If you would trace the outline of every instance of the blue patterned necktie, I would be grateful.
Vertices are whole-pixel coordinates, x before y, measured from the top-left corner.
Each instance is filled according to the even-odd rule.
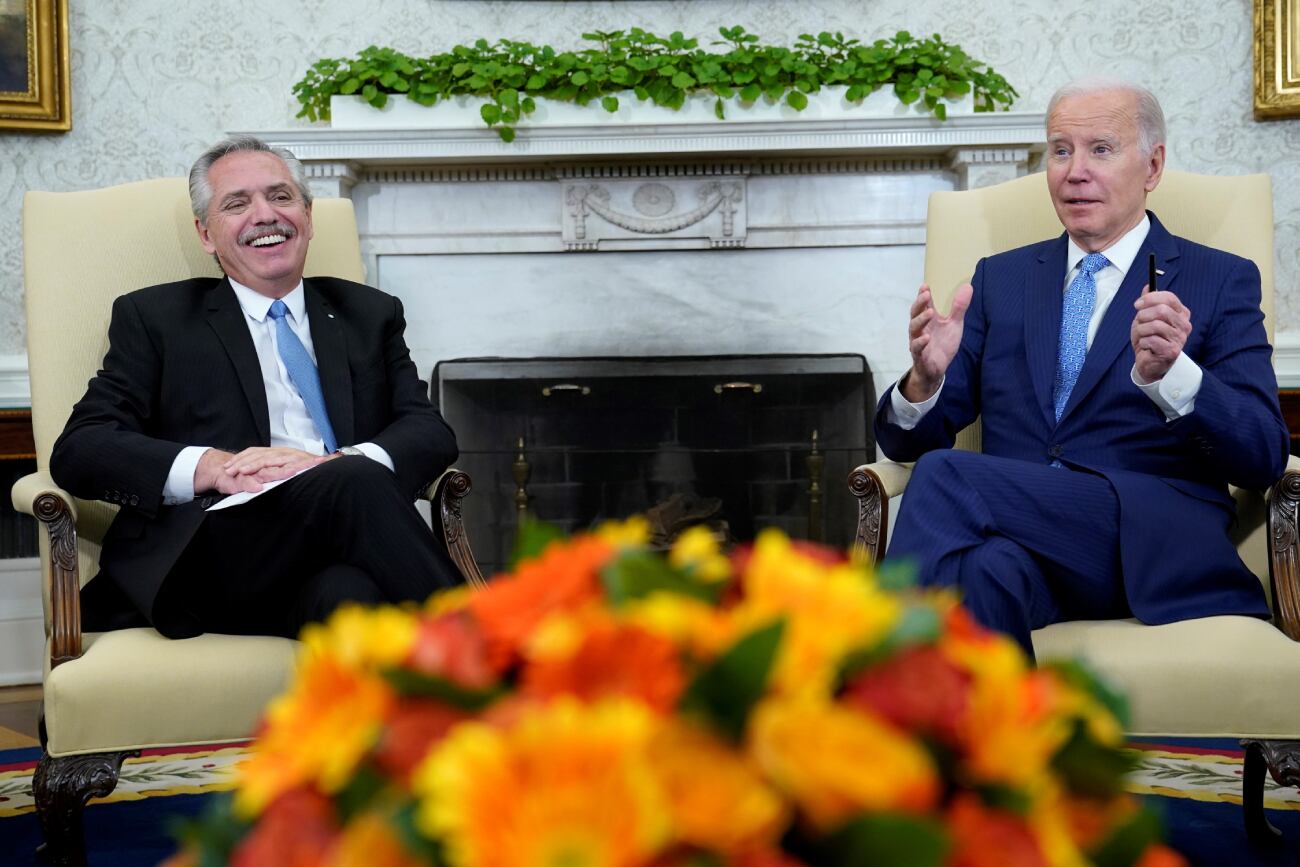
[[[1096,296],[1096,286],[1094,274],[1110,264],[1103,254],[1089,252],[1079,263],[1079,272],[1064,294],[1056,375],[1053,395],[1055,416],[1058,423],[1083,366],[1087,348],[1088,331]]]
[[[294,385],[302,398],[314,423],[324,442],[326,453],[333,453],[337,448],[337,443],[326,408],[317,367],[299,338],[290,326],[287,317],[288,309],[282,300],[275,300],[268,313],[275,323],[278,352]]]

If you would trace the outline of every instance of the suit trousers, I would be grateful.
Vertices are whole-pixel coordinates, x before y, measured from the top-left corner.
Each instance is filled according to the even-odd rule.
[[[206,632],[295,636],[304,624],[322,620],[343,602],[382,603],[422,602],[435,591],[461,583],[460,573],[389,469],[365,456],[342,456],[323,463],[247,503],[206,514],[199,529],[165,579],[154,606],[153,624],[166,637],[179,638]]]
[[[980,623],[1009,635],[1033,657],[1030,631],[1063,620],[1130,617],[1119,558],[1119,501],[1108,479],[1089,472],[950,449],[929,452],[920,458],[908,483],[888,549],[889,560],[912,560],[922,586],[957,587],[967,608]]]

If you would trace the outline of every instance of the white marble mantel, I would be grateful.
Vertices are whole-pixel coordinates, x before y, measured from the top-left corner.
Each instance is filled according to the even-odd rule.
[[[315,194],[354,199],[369,281],[402,298],[408,317],[408,344],[424,378],[438,360],[462,357],[616,356],[849,352],[865,354],[880,388],[906,368],[905,315],[922,273],[925,207],[930,191],[986,186],[1032,171],[1042,150],[1042,114],[1010,112],[953,116],[943,122],[927,117],[865,117],[767,122],[670,123],[540,127],[521,124],[512,144],[483,127],[447,130],[314,128],[253,132],[304,160]]]

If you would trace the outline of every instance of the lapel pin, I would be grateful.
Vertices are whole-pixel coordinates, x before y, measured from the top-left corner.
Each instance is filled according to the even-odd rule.
[[[1157,269],[1155,273],[1159,276],[1164,276],[1165,272],[1165,271],[1161,269]]]
[[[330,313],[327,313],[327,317],[331,319],[333,319],[335,318],[334,314]]]

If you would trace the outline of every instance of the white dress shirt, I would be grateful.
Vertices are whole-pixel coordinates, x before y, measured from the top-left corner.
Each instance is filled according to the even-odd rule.
[[[326,445],[279,354],[274,321],[268,315],[273,299],[230,279],[250,332],[260,365],[267,398],[270,427],[270,446],[275,447],[290,447],[318,455],[324,455]],[[163,491],[164,502],[171,505],[194,499],[194,474],[201,456],[208,450],[209,446],[186,446],[175,458]],[[300,340],[314,362],[316,358],[306,310],[304,286],[301,281],[292,291],[281,299],[288,309],[287,323]],[[358,443],[355,447],[390,470],[395,469],[391,457],[383,448],[373,443]]]
[[[1103,252],[1110,264],[1095,273],[1096,296],[1088,328],[1087,345],[1089,349],[1104,317],[1150,229],[1150,219],[1144,214],[1141,222]],[[1203,373],[1199,366],[1182,352],[1162,379],[1149,383],[1139,380],[1135,364],[1131,372],[1131,379],[1162,411],[1168,421],[1187,415],[1194,411],[1194,400],[1201,384]],[[920,403],[912,403],[901,395],[901,378],[892,391],[890,404],[886,409],[886,420],[906,430],[913,429],[936,403],[943,386],[943,381],[932,397]],[[1080,262],[1087,253],[1072,240],[1068,238],[1067,259],[1068,267],[1062,287],[1063,293],[1078,274]]]

